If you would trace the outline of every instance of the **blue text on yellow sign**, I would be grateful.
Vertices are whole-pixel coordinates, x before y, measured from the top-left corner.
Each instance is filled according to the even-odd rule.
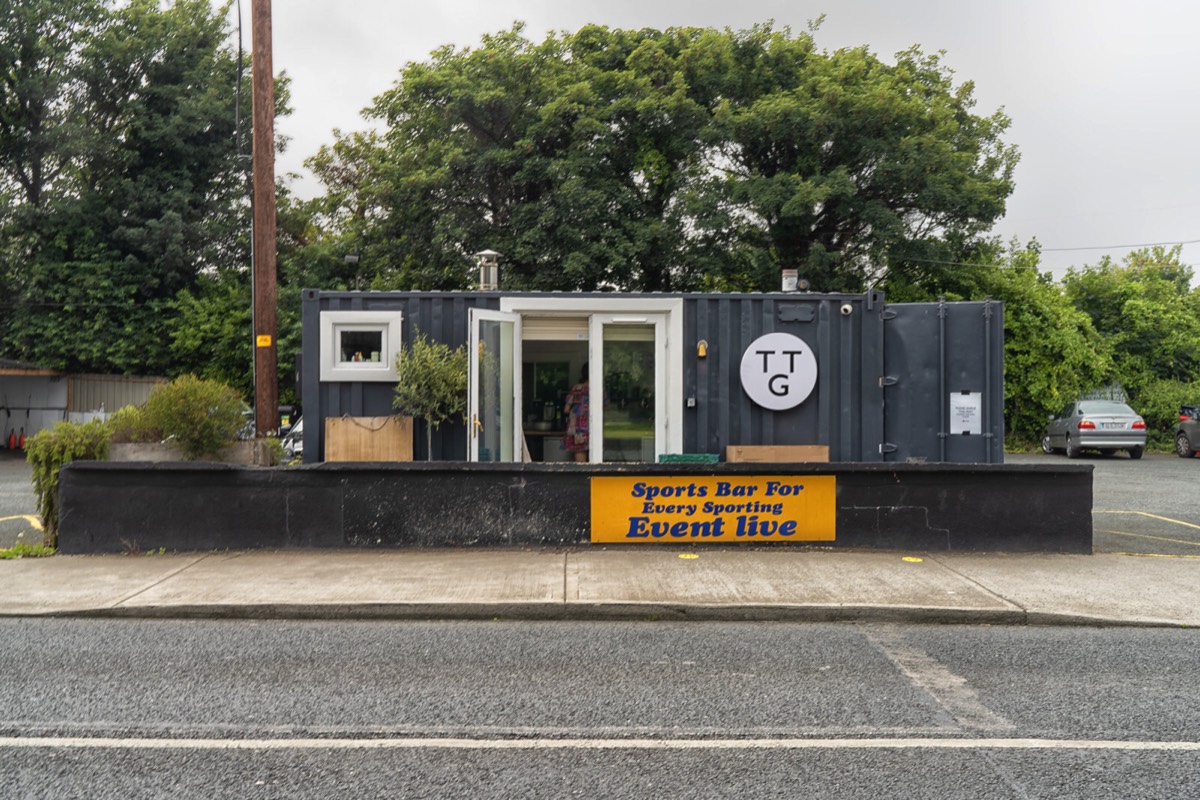
[[[801,476],[645,476],[593,477],[591,483],[591,542],[598,543],[736,542],[747,543],[770,541],[835,541],[836,532],[836,477],[805,475]]]

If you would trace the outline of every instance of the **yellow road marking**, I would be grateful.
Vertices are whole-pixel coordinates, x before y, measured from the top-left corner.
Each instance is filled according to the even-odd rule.
[[[18,519],[22,519],[26,521],[37,530],[41,531],[43,528],[42,524],[39,518],[33,515],[17,515],[13,516],[5,517],[0,518],[0,522],[4,522]]]
[[[1097,510],[1092,513],[1099,514],[1113,514],[1136,515],[1144,516],[1154,519],[1184,526],[1195,529],[1200,530],[1200,525],[1193,524],[1187,522],[1140,511],[1114,510]]]
[[[1187,545],[1195,547],[1200,546],[1200,543],[1193,541],[1181,540],[1164,537],[1153,536],[1144,534],[1138,534],[1119,531],[1101,529],[1097,529],[1097,532],[1127,537],[1149,539],[1166,542]]]
[[[1200,559],[1200,555],[1172,554],[1146,553],[1142,553],[1118,551],[1103,551],[1103,555],[1113,555],[1133,557],[1160,558],[1183,559]]]

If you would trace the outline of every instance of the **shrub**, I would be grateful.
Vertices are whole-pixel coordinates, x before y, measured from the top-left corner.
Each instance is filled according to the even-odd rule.
[[[148,421],[141,407],[130,405],[121,408],[109,417],[108,422],[111,434],[110,443],[155,443],[164,439],[162,430],[151,426]]]
[[[1135,411],[1142,415],[1147,424],[1149,443],[1152,449],[1171,450],[1180,407],[1185,404],[1194,405],[1200,402],[1200,382],[1185,383],[1177,380],[1162,379],[1148,383],[1130,402]]]
[[[166,384],[156,387],[142,406],[138,423],[143,431],[160,431],[163,438],[174,441],[188,460],[217,452],[237,440],[239,432],[244,425],[242,400],[233,389],[217,381],[199,379],[192,375],[185,375]]]
[[[58,482],[60,468],[74,460],[103,460],[107,458],[110,430],[107,424],[97,419],[87,423],[58,422],[53,428],[41,430],[28,440],[26,448],[27,459],[31,466],[33,486],[43,527],[45,546],[57,547],[58,503]]]

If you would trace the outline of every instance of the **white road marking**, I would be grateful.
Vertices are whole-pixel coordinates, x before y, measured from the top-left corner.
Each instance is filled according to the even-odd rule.
[[[45,749],[103,749],[198,750],[206,751],[233,750],[270,751],[274,750],[425,749],[496,750],[788,750],[827,750],[834,749],[867,750],[887,749],[900,750],[934,749],[955,750],[1041,750],[1200,751],[1200,741],[1139,741],[1068,739],[978,738],[923,738],[735,739],[467,739],[461,738],[223,739],[31,737],[0,737],[0,748]]]
[[[872,642],[917,686],[925,691],[961,726],[968,729],[991,731],[1014,730],[1013,723],[985,706],[965,680],[910,643],[897,630],[879,627],[866,631],[867,638]]]

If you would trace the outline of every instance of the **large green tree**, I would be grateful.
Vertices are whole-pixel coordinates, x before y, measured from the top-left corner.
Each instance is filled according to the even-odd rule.
[[[374,280],[395,288],[459,288],[470,281],[471,253],[488,247],[505,253],[507,289],[777,289],[780,269],[795,266],[818,290],[858,289],[889,274],[902,273],[919,282],[932,261],[961,259],[1003,212],[1017,155],[1003,140],[1008,117],[974,115],[973,85],[956,83],[938,58],[911,49],[889,65],[864,48],[827,53],[818,49],[810,32],[796,36],[764,26],[741,32],[693,29],[623,31],[594,26],[532,42],[519,27],[484,38],[479,48],[442,48],[427,61],[406,65],[395,87],[377,99],[369,114],[387,126],[379,136],[345,135],[310,163],[329,188],[323,215],[327,236],[360,250]]]
[[[71,79],[47,88],[49,108],[66,108],[83,125],[65,128],[42,162],[41,174],[53,176],[36,196],[28,193],[14,215],[22,248],[10,268],[16,304],[4,327],[6,352],[43,364],[71,370],[160,374],[172,374],[171,334],[178,320],[177,294],[196,287],[201,276],[247,260],[239,239],[248,219],[243,165],[237,156],[234,105],[238,75],[236,55],[229,50],[224,11],[203,0],[178,0],[165,6],[153,0],[133,0],[127,3],[87,4],[97,20],[89,32],[64,38],[60,60],[71,65]],[[19,0],[27,13],[44,18],[54,3]],[[30,172],[31,157],[10,151],[11,171]]]
[[[1114,350],[1116,379],[1133,392],[1157,379],[1192,381],[1200,377],[1200,291],[1192,288],[1193,270],[1180,262],[1181,246],[1168,249],[1157,247],[1133,251],[1120,264],[1105,256],[1098,264],[1071,270],[1063,281],[1068,295],[1077,307],[1090,316],[1097,330],[1109,340]]]
[[[895,64],[884,63],[864,47],[821,53],[810,34],[793,37],[763,27],[737,37],[735,55],[744,84],[715,110],[723,185],[731,206],[730,221],[742,220],[741,231],[781,268],[793,267],[819,291],[860,290],[891,272],[920,273],[931,260],[955,260],[1003,214],[1017,158],[1015,148],[1000,139],[1010,122],[1001,111],[984,118],[973,113],[973,83],[955,84],[952,72],[935,56],[913,49],[897,54]]]

